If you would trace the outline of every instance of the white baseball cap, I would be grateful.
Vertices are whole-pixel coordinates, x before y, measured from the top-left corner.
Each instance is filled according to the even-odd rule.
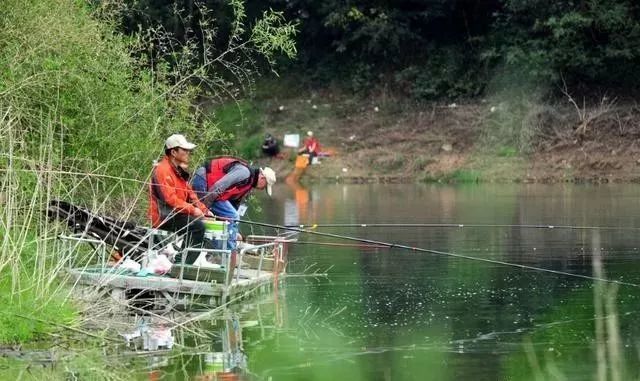
[[[272,187],[276,182],[276,175],[274,170],[268,167],[265,167],[260,169],[261,174],[265,177],[267,183],[266,190],[268,195],[271,196],[272,194]]]
[[[174,134],[166,139],[165,144],[165,149],[170,149],[178,147],[187,150],[193,150],[196,146],[195,144],[188,142],[184,135],[178,134]]]
[[[307,134],[310,138],[311,137],[313,136],[313,131],[308,131]]]

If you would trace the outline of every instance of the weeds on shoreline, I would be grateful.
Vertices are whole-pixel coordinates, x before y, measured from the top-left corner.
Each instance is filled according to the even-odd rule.
[[[182,49],[185,66],[156,65],[152,70],[132,55],[133,49],[145,47],[150,41],[143,36],[124,37],[114,32],[113,22],[95,17],[89,5],[71,0],[22,1],[6,0],[0,6],[0,161],[0,286],[4,308],[0,315],[0,344],[20,343],[45,337],[60,329],[77,327],[86,321],[82,311],[90,311],[94,306],[84,306],[73,302],[77,288],[64,284],[64,271],[71,265],[85,264],[97,260],[78,245],[66,250],[56,237],[65,230],[45,216],[46,207],[52,199],[60,198],[84,204],[98,213],[116,214],[119,218],[130,219],[144,215],[147,184],[153,160],[162,155],[162,141],[171,133],[182,132],[205,147],[212,145],[219,133],[214,121],[193,105],[202,88],[192,81],[197,75],[216,83],[215,91],[224,95],[233,83],[218,83],[212,70],[205,70],[209,62],[186,62],[194,57]],[[249,40],[244,40],[242,1],[233,1],[237,32],[229,49],[242,54],[265,54],[269,58],[278,51],[292,47],[287,41],[295,31],[294,27],[283,22],[282,16],[266,14],[264,20],[252,30]],[[245,63],[225,60],[229,51],[206,57],[237,74],[236,82],[243,82],[254,69],[249,60]],[[203,148],[194,159],[208,155]]]

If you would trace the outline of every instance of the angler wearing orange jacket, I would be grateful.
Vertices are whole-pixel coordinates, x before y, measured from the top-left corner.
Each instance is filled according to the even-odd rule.
[[[149,214],[153,226],[157,228],[185,234],[185,243],[183,247],[204,247],[204,238],[205,228],[201,217],[213,215],[208,209],[198,198],[189,184],[189,177],[188,168],[191,151],[197,146],[187,141],[183,135],[173,134],[165,142],[165,155],[153,170],[149,192],[150,203]],[[186,263],[191,264],[196,260],[199,254],[198,252],[189,252],[186,259]]]

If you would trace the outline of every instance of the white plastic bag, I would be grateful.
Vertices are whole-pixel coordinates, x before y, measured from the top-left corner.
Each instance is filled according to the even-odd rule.
[[[136,273],[140,271],[141,267],[140,263],[139,263],[128,258],[126,258],[118,266],[119,268],[129,270]]]
[[[162,254],[158,254],[149,260],[148,266],[146,268],[148,272],[158,275],[163,275],[167,273],[171,270],[172,264],[169,260],[166,255]]]
[[[207,254],[206,252],[202,252],[193,264],[195,266],[205,268],[218,269],[222,267],[218,264],[212,263],[208,261],[207,262],[206,256],[207,258]]]
[[[179,252],[172,243],[170,243],[159,251],[158,254],[163,255],[165,255],[169,260],[173,260],[175,257]]]

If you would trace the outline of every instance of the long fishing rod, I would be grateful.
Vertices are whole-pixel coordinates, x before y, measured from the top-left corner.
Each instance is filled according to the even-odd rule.
[[[376,249],[380,248],[385,249],[391,248],[387,245],[365,244],[366,243],[354,244],[346,243],[330,242],[308,241],[292,241],[291,244],[315,245],[333,246],[344,247],[354,247],[359,248]]]
[[[277,229],[282,229],[321,236],[347,240],[383,246],[390,248],[396,248],[418,252],[422,252],[451,257],[494,264],[511,267],[549,273],[571,277],[635,287],[640,287],[640,284],[626,282],[597,277],[570,273],[562,271],[542,268],[533,266],[525,265],[490,259],[474,257],[461,254],[440,251],[387,242],[355,237],[323,232],[301,228],[243,220],[237,220],[237,222],[253,225]]]
[[[297,240],[293,241],[287,241],[287,244],[306,245],[334,246],[345,247],[367,248],[376,249],[378,248],[389,249],[389,246],[382,245],[378,245],[359,243],[345,243],[331,242],[309,241],[302,241]],[[265,239],[255,239],[255,238],[251,240],[254,242],[270,242],[273,240]]]
[[[444,228],[507,228],[513,227],[518,228],[548,229],[593,230],[631,230],[635,231],[640,230],[640,227],[594,226],[555,225],[539,224],[473,224],[451,223],[346,223],[342,224],[315,224],[283,225],[287,228],[313,229],[318,228],[366,228],[370,227],[401,228],[415,228],[422,227],[435,228],[439,227]]]

